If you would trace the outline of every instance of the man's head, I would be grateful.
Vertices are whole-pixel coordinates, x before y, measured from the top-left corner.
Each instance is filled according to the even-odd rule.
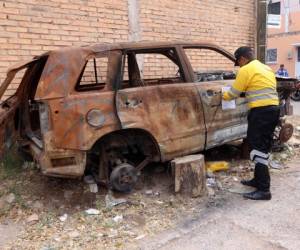
[[[234,54],[236,60],[235,61],[235,66],[239,66],[241,67],[245,65],[251,61],[255,59],[254,56],[254,52],[251,47],[244,46],[237,49]]]
[[[280,67],[281,70],[285,69],[284,68],[284,64],[281,64]]]

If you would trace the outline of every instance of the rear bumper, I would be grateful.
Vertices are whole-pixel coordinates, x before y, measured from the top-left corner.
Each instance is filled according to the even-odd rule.
[[[45,152],[32,142],[30,145],[30,150],[32,155],[35,160],[39,165],[43,174],[47,176],[59,177],[66,178],[77,178],[83,176],[85,170],[86,162],[86,153],[82,151],[68,150],[57,150],[53,151]]]

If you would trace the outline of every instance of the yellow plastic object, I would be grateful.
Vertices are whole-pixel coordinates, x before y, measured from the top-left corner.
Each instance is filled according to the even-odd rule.
[[[225,161],[213,161],[209,162],[204,163],[206,164],[206,168],[207,170],[212,172],[219,171],[224,171],[229,169],[229,163]]]

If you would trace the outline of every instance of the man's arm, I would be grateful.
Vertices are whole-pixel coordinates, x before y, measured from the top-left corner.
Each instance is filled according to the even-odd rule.
[[[224,92],[222,98],[227,101],[238,98],[242,92],[245,92],[248,82],[248,75],[247,71],[242,68],[241,68],[238,73],[235,81],[231,87],[229,91]]]

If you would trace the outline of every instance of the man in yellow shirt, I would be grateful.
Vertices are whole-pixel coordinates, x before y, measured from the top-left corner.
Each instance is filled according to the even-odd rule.
[[[250,180],[242,180],[241,184],[256,187],[256,191],[250,193],[244,194],[245,198],[256,200],[271,200],[270,183],[270,177],[268,167],[269,152],[271,148],[273,133],[278,122],[280,113],[278,95],[276,89],[276,78],[271,68],[255,59],[253,50],[249,47],[240,47],[234,53],[236,60],[235,65],[240,67],[235,80],[229,91],[225,92],[223,95],[223,100],[230,100],[239,97],[241,93],[245,93],[246,98],[250,109],[248,116],[248,121],[247,140],[251,148],[250,158],[255,164],[254,178]]]

